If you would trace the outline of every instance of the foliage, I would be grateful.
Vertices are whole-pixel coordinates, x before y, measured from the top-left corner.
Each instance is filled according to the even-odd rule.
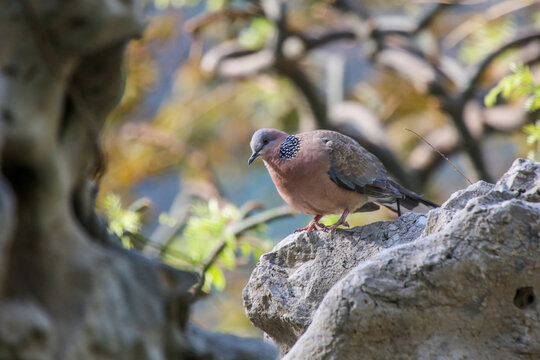
[[[516,66],[514,63],[511,67],[512,73],[501,79],[497,85],[488,93],[484,99],[486,106],[491,107],[495,104],[499,95],[506,99],[515,99],[522,96],[527,96],[525,107],[527,111],[532,112],[540,110],[540,85],[535,83],[533,75],[528,66]],[[529,159],[537,160],[540,153],[540,119],[533,124],[528,124],[523,127],[523,131],[527,134],[527,142],[531,149],[528,154]]]
[[[103,200],[103,208],[109,223],[109,227],[108,228],[109,232],[121,238],[123,246],[127,248],[132,248],[133,244],[128,234],[131,233],[138,233],[141,229],[141,214],[134,210],[123,208],[119,196],[113,193],[108,193]]]
[[[536,161],[540,161],[540,120],[538,120],[533,124],[528,124],[523,127],[523,131],[527,134],[527,142],[531,149],[528,154],[528,158]]]
[[[494,105],[499,95],[506,99],[515,99],[521,96],[530,94],[532,95],[527,102],[528,106],[527,111],[535,111],[540,105],[540,87],[535,86],[533,76],[530,70],[527,66],[516,66],[514,63],[511,67],[512,73],[501,79],[495,87],[489,91],[485,98],[485,102],[486,106],[490,107]],[[539,98],[535,99],[535,95]]]
[[[204,290],[209,292],[213,286],[220,291],[224,289],[226,285],[223,269],[231,270],[235,268],[239,262],[245,262],[253,257],[256,261],[263,252],[268,250],[268,242],[260,237],[254,242],[245,241],[231,230],[230,225],[241,220],[241,213],[238,208],[231,204],[220,206],[216,198],[206,202],[197,202],[192,207],[192,212],[181,235],[174,237],[165,249],[163,256],[168,263],[179,266],[186,265],[200,268],[211,262],[205,275]],[[264,227],[260,227],[257,232],[262,236]],[[215,260],[211,261],[216,251],[220,251]],[[183,255],[179,258],[177,254]],[[223,246],[222,251],[218,250]]]
[[[231,204],[220,206],[216,198],[206,202],[200,201],[193,204],[191,214],[186,223],[181,234],[174,236],[162,250],[162,258],[169,264],[176,267],[193,270],[202,269],[207,266],[203,290],[209,292],[213,287],[219,291],[225,290],[226,282],[224,270],[233,270],[239,264],[258,259],[264,252],[269,250],[270,242],[264,238],[266,228],[262,223],[255,229],[254,234],[237,234],[232,231],[230,225],[242,220],[240,210],[235,206]],[[141,239],[141,212],[132,209],[133,205],[128,208],[123,208],[118,195],[111,193],[106,195],[103,204],[103,208],[109,222],[109,231],[122,239],[122,244],[127,248],[134,247],[133,237]],[[176,220],[167,213],[163,213],[158,217],[161,224],[173,227],[177,225]]]
[[[516,24],[510,19],[503,18],[498,21],[488,22],[481,26],[475,31],[464,41],[459,53],[459,56],[462,61],[466,63],[474,63],[478,61],[495,49],[507,40],[515,35],[516,31]]]
[[[239,44],[248,49],[258,49],[262,47],[266,42],[269,37],[274,33],[275,29],[272,23],[267,19],[262,17],[258,17],[253,19],[248,27],[244,28],[240,33],[238,39]]]

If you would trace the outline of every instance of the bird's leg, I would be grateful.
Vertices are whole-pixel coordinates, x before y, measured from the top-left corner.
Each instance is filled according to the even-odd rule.
[[[350,210],[349,209],[345,209],[342,215],[338,221],[334,224],[325,228],[328,230],[332,230],[337,228],[338,226],[343,225],[347,227],[351,226],[346,222],[347,215],[348,216],[350,212]]]
[[[401,215],[400,203],[398,198],[396,198],[397,209],[398,217],[402,216]]]
[[[326,230],[326,226],[323,225],[318,222],[322,217],[322,215],[316,215],[310,222],[307,227],[302,228],[295,230],[295,234],[296,232],[300,232],[306,230],[308,233],[314,230],[315,229],[320,231],[321,230],[325,231]]]

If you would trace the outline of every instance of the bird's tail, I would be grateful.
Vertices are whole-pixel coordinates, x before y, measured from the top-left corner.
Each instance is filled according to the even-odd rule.
[[[395,182],[391,181],[390,185],[396,190],[395,193],[400,195],[391,198],[379,199],[377,202],[400,215],[401,213],[409,211],[420,213],[425,213],[430,210],[440,206],[425,199]]]

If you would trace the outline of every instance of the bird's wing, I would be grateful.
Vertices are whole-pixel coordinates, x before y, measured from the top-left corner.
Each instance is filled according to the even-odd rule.
[[[400,213],[399,205],[408,210],[424,212],[439,205],[427,200],[400,185],[390,178],[380,160],[361,146],[351,138],[335,132],[325,131],[321,133],[321,139],[329,156],[330,166],[328,173],[332,181],[342,188],[367,195],[371,201],[375,201],[391,210]]]
[[[395,183],[389,178],[383,165],[376,157],[361,146],[353,139],[339,133],[324,130],[321,134],[321,139],[329,155],[330,167],[328,171],[331,180],[339,186],[348,190],[355,191],[378,199],[383,198],[399,198],[403,196],[394,185]]]

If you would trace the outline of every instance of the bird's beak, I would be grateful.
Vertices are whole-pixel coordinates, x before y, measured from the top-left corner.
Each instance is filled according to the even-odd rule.
[[[258,152],[254,152],[251,156],[248,161],[248,165],[252,165],[251,164],[254,160],[260,156],[260,151],[256,151]]]

